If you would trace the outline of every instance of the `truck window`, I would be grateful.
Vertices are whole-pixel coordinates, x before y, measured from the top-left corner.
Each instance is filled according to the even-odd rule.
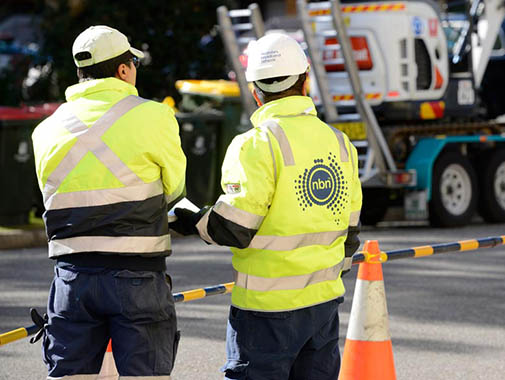
[[[419,38],[415,38],[415,61],[417,65],[417,71],[416,86],[418,90],[427,90],[430,88],[432,80],[432,74],[431,59],[424,41]]]

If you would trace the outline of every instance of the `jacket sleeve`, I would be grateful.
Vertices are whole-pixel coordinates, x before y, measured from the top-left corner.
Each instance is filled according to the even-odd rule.
[[[347,238],[345,242],[345,257],[351,257],[359,247],[360,243],[358,235],[360,231],[360,223],[359,221],[362,204],[362,194],[361,183],[359,177],[357,149],[349,142],[349,146],[350,146],[353,169],[353,178],[350,190],[351,194],[350,211],[350,217]]]
[[[242,135],[237,136],[229,146],[223,163],[221,185],[224,193],[215,204],[196,225],[201,237],[209,243],[240,248],[246,248],[258,230],[271,203],[275,189],[273,161],[269,145],[267,132],[263,132],[256,128]]]
[[[162,180],[165,197],[170,209],[178,200],[185,196],[185,182],[186,158],[182,149],[179,133],[179,126],[172,110],[167,105],[161,105],[160,120],[157,130],[159,134],[156,136],[152,136],[153,140],[153,146],[158,147],[153,154],[155,162],[160,166]]]

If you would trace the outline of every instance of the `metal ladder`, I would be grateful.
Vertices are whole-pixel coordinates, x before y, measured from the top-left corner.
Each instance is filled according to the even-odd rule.
[[[366,100],[362,88],[356,63],[352,55],[352,51],[341,12],[341,5],[339,0],[311,3],[307,4],[306,0],[297,0],[297,10],[301,21],[306,43],[307,43],[312,62],[312,67],[321,94],[326,120],[329,123],[344,121],[338,114],[333,98],[329,91],[327,76],[322,60],[322,50],[316,40],[320,35],[315,33],[311,23],[318,19],[327,21],[331,18],[334,30],[326,30],[322,35],[327,36],[339,36],[339,44],[344,63],[353,91],[357,111],[367,130],[367,141],[353,142],[358,149],[366,152],[360,154],[359,158],[364,163],[360,169],[360,177],[363,183],[373,179],[378,173],[381,178],[388,173],[395,173],[397,169],[386,141],[371,107]],[[324,46],[323,49],[335,50],[335,47]]]
[[[251,41],[259,38],[264,35],[264,25],[260,10],[257,4],[253,3],[246,9],[228,10],[226,6],[221,6],[217,8],[217,16],[220,32],[228,59],[235,73],[238,84],[240,89],[243,108],[247,115],[250,117],[257,107],[252,96],[246,96],[250,93],[244,70],[240,61],[241,50]],[[240,21],[245,18],[247,22]],[[254,35],[250,35],[251,30]]]

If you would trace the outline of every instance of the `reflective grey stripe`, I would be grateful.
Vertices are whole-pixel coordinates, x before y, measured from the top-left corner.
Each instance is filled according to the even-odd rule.
[[[352,147],[350,147],[349,152],[349,156],[350,154],[351,161],[353,172],[353,178],[355,177],[356,173],[357,166],[355,166],[354,156],[353,154]],[[352,145],[352,144],[349,140],[349,144]]]
[[[85,207],[98,206],[130,201],[141,201],[146,199],[163,193],[163,186],[160,179],[154,182],[145,184],[119,188],[63,193],[57,193],[50,197],[45,203],[46,210],[54,210],[75,207]]]
[[[349,226],[351,226],[353,227],[358,225],[360,217],[360,211],[350,212]]]
[[[294,249],[306,246],[315,245],[330,245],[338,238],[347,234],[347,229],[340,231],[334,231],[311,233],[287,236],[279,236],[255,235],[248,248],[265,249],[279,251],[293,250]]]
[[[69,375],[61,377],[54,377],[48,376],[47,379],[48,380],[95,380],[97,379],[99,374],[88,374],[82,375],[84,374],[76,375]]]
[[[288,140],[286,135],[283,129],[273,120],[269,120],[262,124],[262,127],[266,127],[273,135],[276,139],[278,143],[282,153],[285,166],[290,166],[295,165],[294,157]]]
[[[295,290],[299,289],[303,289],[310,285],[313,285],[321,282],[337,280],[340,272],[343,266],[343,261],[332,267],[323,269],[309,274],[271,278],[250,275],[239,272],[235,272],[235,285],[242,288],[255,291]]]
[[[215,212],[224,218],[234,223],[246,228],[250,229],[257,230],[261,224],[264,218],[263,216],[257,215],[240,209],[232,206],[222,201],[218,201],[213,208],[214,212]]]
[[[344,137],[342,132],[336,128],[330,126],[337,138],[339,142],[340,158],[341,162],[348,162],[349,160],[349,153],[346,146]]]
[[[268,133],[267,132],[268,144],[269,142],[269,147],[273,162],[274,177],[274,181],[277,182],[277,172],[275,156],[274,154],[272,145],[270,137]]]
[[[170,235],[163,235],[161,236],[122,236],[118,237],[100,236],[83,236],[64,239],[57,239],[49,241],[49,257],[53,257],[71,253],[96,251],[101,252],[144,253],[160,252],[170,250]]]
[[[173,202],[179,197],[180,197],[184,190],[185,182],[185,180],[181,180],[181,181],[175,191],[174,191],[170,194],[166,194],[165,197],[166,202],[170,205]]]
[[[56,191],[63,181],[87,153],[89,151],[93,152],[98,159],[125,185],[139,185],[144,183],[139,177],[124,164],[121,160],[103,141],[101,137],[114,123],[126,113],[135,107],[147,101],[146,99],[134,96],[128,96],[114,105],[98,120],[89,128],[74,115],[67,111],[60,111],[69,113],[62,120],[64,125],[73,135],[77,140],[48,178],[44,190],[44,199],[47,201]]]
[[[207,242],[211,244],[218,245],[213,239],[209,236],[207,226],[208,228],[208,222],[209,216],[213,209],[214,208],[210,208],[204,215],[197,224],[196,227],[199,232],[200,237]]]
[[[343,261],[342,271],[343,270],[350,270],[352,266],[352,257],[345,257]]]

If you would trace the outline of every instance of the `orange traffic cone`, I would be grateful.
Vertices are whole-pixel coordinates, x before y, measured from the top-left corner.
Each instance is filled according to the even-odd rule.
[[[116,368],[112,352],[111,340],[110,339],[104,356],[104,357],[101,369],[99,374],[96,380],[119,380],[119,375]]]
[[[389,331],[388,315],[378,241],[366,241],[364,251],[370,254],[369,262],[360,263],[351,311],[347,335],[339,378],[339,380],[396,380],[391,339]]]

